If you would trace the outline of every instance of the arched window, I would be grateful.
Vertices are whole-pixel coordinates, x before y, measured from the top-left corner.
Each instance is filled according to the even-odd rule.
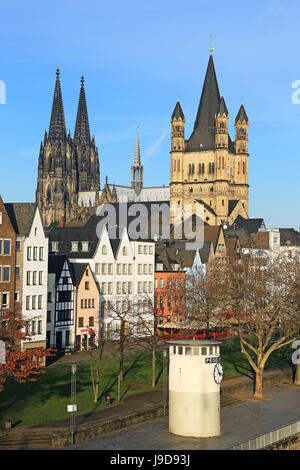
[[[212,172],[214,175],[215,169],[215,163],[212,163]]]
[[[205,172],[205,165],[206,164],[202,163],[202,174],[206,173]]]
[[[107,254],[107,246],[105,245],[103,245],[102,250],[102,254],[105,255]]]
[[[127,248],[128,247],[124,246],[122,252],[124,256],[127,256]]]

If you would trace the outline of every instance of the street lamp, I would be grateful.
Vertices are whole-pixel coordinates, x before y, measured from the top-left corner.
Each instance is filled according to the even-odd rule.
[[[76,399],[76,380],[77,364],[79,363],[73,362],[69,364],[68,364],[71,368],[71,403],[67,408],[70,413],[70,425],[71,441],[72,445],[74,444],[74,440],[76,427],[76,423],[75,419],[77,410]]]

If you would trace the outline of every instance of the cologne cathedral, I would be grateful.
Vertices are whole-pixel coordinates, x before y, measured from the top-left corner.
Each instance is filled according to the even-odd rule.
[[[90,133],[84,83],[84,78],[82,77],[75,129],[73,138],[66,130],[59,69],[56,70],[56,81],[51,115],[49,133],[45,132],[44,141],[41,142],[38,165],[38,178],[36,194],[36,202],[39,208],[44,227],[59,223],[63,219],[67,221],[84,219],[93,212],[91,207],[82,208],[78,205],[78,193],[93,191],[96,195],[96,203],[98,198],[100,187],[100,177],[98,151],[94,137],[91,138]]]

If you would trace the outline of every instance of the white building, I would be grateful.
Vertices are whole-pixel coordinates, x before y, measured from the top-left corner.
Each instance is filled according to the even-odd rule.
[[[72,263],[89,263],[100,288],[100,317],[106,335],[110,336],[120,328],[120,323],[122,318],[129,324],[134,324],[134,329],[138,329],[140,319],[139,314],[146,313],[142,320],[152,321],[153,315],[149,306],[154,304],[154,278],[155,244],[152,240],[130,240],[126,228],[120,230],[119,238],[111,238],[105,226],[97,237],[97,217],[93,219],[93,224],[82,227],[72,227],[54,228],[49,232],[50,251],[65,254]]]
[[[36,347],[46,347],[47,315],[47,284],[48,262],[48,240],[44,232],[41,219],[38,208],[35,208],[34,215],[30,227],[29,233],[25,238],[23,244],[23,267],[22,290],[22,312],[23,318],[26,323],[26,330],[32,337],[31,341],[24,341],[23,344],[24,349],[32,349]]]

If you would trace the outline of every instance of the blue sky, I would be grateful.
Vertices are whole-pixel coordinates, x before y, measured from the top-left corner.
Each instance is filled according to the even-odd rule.
[[[300,228],[300,186],[299,182],[300,166],[300,104],[292,104],[292,82],[300,79],[300,36],[299,29],[300,3],[296,0],[269,0],[248,2],[216,0],[212,2],[200,0],[145,1],[61,0],[0,0],[0,79],[6,83],[6,105],[0,105],[0,192],[5,202],[35,200],[38,153],[44,130],[48,129],[57,67],[61,69],[61,81],[67,129],[73,134],[80,86],[80,76],[84,74],[91,131],[95,136],[100,158],[101,187],[107,174],[110,182],[130,185],[130,168],[134,155],[136,125],[140,131],[140,142],[145,185],[169,185],[170,117],[179,96],[186,119],[186,138],[192,132],[209,56],[210,34],[214,34],[214,60],[219,86],[223,90],[230,117],[230,132],[234,139],[234,120],[242,100],[249,118],[250,217],[264,217],[267,226]]]

